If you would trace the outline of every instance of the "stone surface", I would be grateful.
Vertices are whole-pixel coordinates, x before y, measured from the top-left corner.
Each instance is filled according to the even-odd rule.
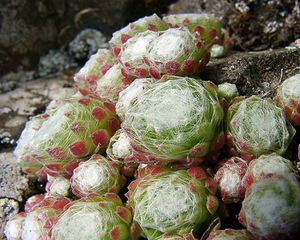
[[[74,0],[70,1],[66,0],[1,0],[0,5],[0,75],[6,72],[13,71],[20,67],[27,69],[37,65],[40,56],[46,54],[49,49],[63,46],[72,40],[78,32],[85,28],[94,28],[109,34],[124,25],[129,15],[134,0],[105,0],[101,1],[95,0]]]
[[[213,14],[222,21],[223,26],[228,30],[236,49],[241,50],[262,50],[270,48],[276,48],[286,46],[300,37],[300,12],[299,1],[291,0],[278,0],[274,1],[266,0],[259,1],[255,0],[234,0],[230,1],[226,0],[205,0],[201,1],[193,0],[179,0],[169,6],[169,13],[197,13],[204,11]]]
[[[15,156],[10,152],[6,152],[8,153],[0,153],[0,198],[7,198],[14,199],[20,202],[24,200],[23,196],[29,192],[28,179],[21,173],[21,169],[20,168],[17,164],[17,160]]]
[[[227,57],[219,59],[211,59],[205,70],[201,75],[202,79],[210,80],[218,84],[228,82],[236,84],[241,95],[247,95],[258,94],[263,95],[269,93],[271,94],[274,87],[282,81],[294,74],[300,72],[300,48],[285,48],[281,49],[256,52],[249,52],[245,53],[241,52],[232,53]]]
[[[266,0],[259,1],[247,0],[236,0],[232,1],[222,0],[206,0],[202,2],[201,6],[203,10],[213,13],[223,21],[224,27],[228,30],[231,37],[234,42],[236,49],[243,50],[261,50],[286,46],[300,37],[300,12],[299,1],[291,0],[278,0],[274,1]]]
[[[0,239],[3,239],[3,233],[5,226],[6,222],[15,215],[19,212],[19,206],[18,202],[12,199],[5,198],[1,198],[3,199],[0,199]]]
[[[20,87],[12,91],[6,93],[0,94],[0,149],[6,147],[13,147],[15,144],[26,122],[30,117],[42,112],[50,100],[57,98],[69,91],[74,92],[72,88],[73,81],[71,76],[65,75],[55,75],[55,76],[44,78],[29,82],[20,84]]]

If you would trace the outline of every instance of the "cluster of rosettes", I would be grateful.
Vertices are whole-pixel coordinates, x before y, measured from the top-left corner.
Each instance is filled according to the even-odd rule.
[[[295,169],[291,161],[283,157],[294,148],[291,144],[299,123],[299,74],[279,85],[274,101],[257,97],[239,97],[235,84],[226,83],[219,85],[192,77],[204,69],[211,55],[220,56],[226,53],[230,46],[230,41],[217,20],[209,14],[182,14],[167,16],[162,19],[155,15],[138,20],[115,33],[110,41],[111,49],[100,49],[74,77],[77,94],[52,102],[44,114],[38,115],[28,122],[22,134],[15,152],[25,173],[42,181],[48,180],[45,194],[35,195],[27,200],[24,211],[8,222],[5,233],[8,240],[27,239],[33,240],[44,239],[64,240],[73,239],[133,240],[144,237],[150,240],[243,239],[293,239],[299,234],[300,214],[300,186]],[[247,229],[239,230],[229,229],[219,230],[222,220],[226,215],[226,204],[242,204],[238,220]],[[127,206],[123,204],[120,197],[127,178],[134,181],[128,183]]]

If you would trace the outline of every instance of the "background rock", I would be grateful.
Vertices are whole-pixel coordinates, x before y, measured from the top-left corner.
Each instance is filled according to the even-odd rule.
[[[30,192],[28,183],[28,179],[21,173],[21,169],[17,164],[17,160],[13,153],[9,152],[7,153],[0,153],[0,198],[10,198],[16,200],[20,202],[24,200],[22,197]]]
[[[205,70],[201,75],[201,78],[211,80],[218,84],[228,82],[236,84],[241,95],[247,95],[258,94],[263,95],[273,90],[276,85],[290,76],[299,72],[300,72],[300,48],[283,48],[285,49],[270,50],[258,52],[240,52],[232,53],[227,57],[219,59],[211,59]]]
[[[223,27],[227,29],[235,45],[235,49],[242,50],[262,50],[270,48],[276,48],[286,46],[300,37],[300,10],[299,1],[291,0],[221,0],[206,0],[202,1],[190,0],[180,0],[169,6],[169,13],[177,13],[198,12],[203,11],[212,13],[222,21]]]
[[[158,14],[166,10],[168,4],[175,0],[70,0],[1,0],[0,5],[0,77],[5,73],[12,71],[33,69],[37,66],[40,56],[47,54],[50,49],[59,49],[66,46],[83,29],[89,28],[98,30],[109,36],[116,30],[130,22],[140,17],[157,12]]]

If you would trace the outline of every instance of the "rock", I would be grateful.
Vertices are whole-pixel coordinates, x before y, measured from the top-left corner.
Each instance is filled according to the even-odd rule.
[[[0,77],[0,93],[7,92],[12,90],[16,88],[19,83],[20,85],[20,83],[33,80],[35,76],[35,72],[33,71],[25,71],[19,70],[21,71],[13,72],[3,75],[4,76]]]
[[[201,10],[200,1],[198,0],[179,0],[174,3],[172,3],[169,7],[168,14],[189,13],[199,13]]]
[[[245,0],[228,1],[224,0],[206,0],[201,4],[201,8],[206,11],[214,14],[222,20],[225,28],[229,31],[230,35],[234,42],[236,49],[243,50],[262,50],[270,48],[274,48],[283,47],[288,45],[299,37],[300,31],[300,14],[299,1],[289,0],[281,0],[273,1],[265,0],[261,1]]]
[[[83,29],[88,28],[94,28],[109,34],[126,24],[134,0],[105,0],[101,1],[95,0],[87,0],[83,1],[79,0],[68,1],[64,0],[42,0],[38,1],[32,0],[13,0],[9,1],[0,1],[0,69],[3,69],[0,75],[12,71],[16,71],[20,66],[25,70],[31,69],[37,65],[40,56],[44,55],[51,49],[66,45]]]
[[[46,55],[41,57],[38,66],[38,70],[37,74],[42,77],[45,76],[55,73],[61,73],[70,69],[77,66],[77,64],[65,51],[61,50],[50,50],[50,52]]]
[[[0,239],[4,238],[3,234],[6,222],[11,218],[18,213],[19,209],[19,205],[18,202],[12,199],[5,198],[1,198],[3,199],[0,199]]]
[[[25,124],[29,117],[37,114],[43,112],[43,111],[50,100],[58,98],[66,92],[74,93],[72,92],[76,91],[72,89],[73,80],[66,75],[58,75],[56,76],[48,77],[25,83],[21,83],[18,88],[7,93],[0,94],[0,150],[4,147],[13,147],[15,144]]]
[[[232,53],[229,57],[218,59],[211,59],[205,70],[201,75],[202,80],[203,79],[211,80],[218,84],[228,82],[236,84],[241,95],[251,95],[255,93],[262,95],[266,94],[273,90],[274,87],[282,81],[292,75],[300,71],[300,48],[285,48],[283,49],[272,50],[257,52],[249,52],[245,53],[241,52]]]
[[[105,36],[99,31],[92,29],[86,29],[82,31],[69,43],[69,54],[75,58],[75,59],[80,61],[87,60],[92,54],[96,53],[98,49],[103,48],[108,48],[108,42]]]
[[[7,198],[14,199],[20,202],[24,200],[24,195],[29,193],[30,192],[28,183],[28,179],[22,174],[21,169],[17,164],[17,160],[13,153],[9,152],[8,153],[4,152],[6,153],[0,153],[0,198]]]

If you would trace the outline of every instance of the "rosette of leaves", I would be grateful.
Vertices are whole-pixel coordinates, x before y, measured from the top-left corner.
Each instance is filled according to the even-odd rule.
[[[22,225],[22,229],[21,240],[31,240],[50,239],[51,229],[57,218],[62,212],[64,208],[69,202],[69,200],[65,198],[46,197],[27,213]]]
[[[273,176],[294,176],[296,172],[296,170],[291,161],[275,153],[274,153],[267,155],[263,155],[256,159],[253,159],[249,164],[249,166],[243,178],[242,183],[244,191],[248,188],[255,182],[259,181],[262,179]]]
[[[287,117],[292,123],[293,124],[298,127],[300,126],[300,74],[297,74],[285,80],[282,84],[277,87],[275,96],[274,101],[278,106],[282,108],[284,112]]]
[[[158,32],[148,30],[143,32],[135,34],[135,35],[123,44],[122,44],[120,53],[118,58],[122,65],[128,72],[129,74],[135,76],[133,77],[141,78],[150,76],[149,72],[148,67],[144,60],[148,53],[148,50],[151,45],[152,41],[153,41],[159,36],[159,32]]]
[[[108,159],[115,161],[121,162],[122,166],[121,171],[122,174],[126,176],[133,176],[139,164],[138,163],[134,156],[134,151],[132,147],[131,146],[130,139],[126,133],[121,129],[119,129],[113,136],[110,140],[108,147],[106,152],[107,154]]]
[[[150,240],[158,238],[165,234],[182,236],[190,234],[201,235],[211,222],[217,217],[216,213],[219,205],[219,202],[215,195],[217,189],[217,185],[212,178],[208,177],[202,168],[198,167],[194,167],[187,170],[172,170],[158,166],[148,166],[139,170],[138,178],[129,184],[128,200],[128,204],[132,207],[134,214],[133,219],[140,227],[144,236]]]
[[[211,52],[212,57],[221,57],[225,55],[232,46],[232,42],[229,37],[227,32],[221,28],[221,23],[213,14],[201,13],[199,14],[181,14],[167,15],[162,19],[172,28],[176,28],[185,26],[186,27],[199,38],[202,40],[204,45],[207,45],[207,47],[212,47]]]
[[[229,159],[217,170],[217,171],[214,177],[215,181],[218,183],[222,199],[224,203],[236,203],[241,202],[244,197],[244,193],[242,185],[242,180],[247,171],[248,165],[246,161],[238,157],[233,157]]]
[[[60,216],[52,229],[51,239],[56,240],[64,240],[83,239],[96,240],[100,239],[105,240],[127,240],[136,239],[133,233],[131,233],[132,215],[129,209],[123,206],[121,199],[115,193],[111,193],[101,196],[97,195],[91,196],[72,202],[66,206],[64,213]]]
[[[236,98],[234,102],[228,110],[226,121],[227,123],[227,145],[228,143],[230,153],[234,155],[239,154],[246,160],[250,160],[264,154],[275,152],[280,155],[284,154],[293,138],[295,131],[291,124],[286,119],[281,109],[276,106],[271,99],[263,99],[257,96],[253,96],[248,98]]]
[[[149,47],[147,55],[144,58],[145,63],[149,66],[149,72],[152,77],[158,80],[164,74],[168,74],[182,76],[191,75],[195,73],[203,70],[206,64],[209,60],[209,47],[204,46],[199,39],[195,37],[195,35],[189,32],[187,28],[183,27],[181,28],[171,28],[165,31],[159,33],[159,36],[152,41]]]
[[[118,63],[112,66],[97,82],[94,93],[104,99],[106,99],[112,102],[117,102],[118,98],[120,92],[124,89],[133,81],[133,77],[128,75],[127,71],[126,71],[122,65]]]
[[[116,112],[118,116],[121,121],[124,121],[126,113],[127,113],[129,109],[140,96],[145,92],[152,87],[152,83],[156,81],[152,78],[140,78],[133,82],[125,89],[120,92],[118,101],[116,104]]]
[[[135,157],[142,163],[155,163],[166,164],[180,160],[202,158],[211,150],[219,150],[223,145],[224,136],[222,130],[223,110],[219,103],[215,85],[210,82],[199,82],[194,79],[166,75],[140,96],[136,100],[129,108],[122,123],[122,127],[129,136],[135,152]]]
[[[14,153],[18,160],[18,164],[21,166],[22,170],[26,173],[28,177],[33,178],[37,178],[41,181],[46,181],[46,175],[43,170],[43,164],[38,161],[38,160],[32,152],[34,145],[32,144],[35,137],[42,125],[49,117],[49,114],[42,114],[34,117],[29,121],[26,124],[17,143],[17,147],[15,148]]]
[[[91,194],[103,194],[111,192],[112,193],[118,193],[125,181],[124,177],[120,174],[121,164],[115,161],[111,161],[102,156],[98,154],[95,154],[88,160],[80,163],[78,167],[74,169],[74,171],[71,180],[71,184],[72,192],[79,197],[85,197]]]
[[[47,173],[54,176],[58,174],[71,175],[73,170],[78,164],[78,160],[83,158],[97,151],[101,153],[105,152],[107,146],[110,138],[119,127],[119,122],[116,116],[113,103],[96,98],[86,97],[74,97],[66,99],[42,125],[31,140],[31,147],[30,157],[25,159],[27,165],[38,162],[45,166]]]
[[[138,19],[137,21],[130,23],[125,27],[114,33],[113,34],[112,38],[109,42],[110,45],[113,50],[114,55],[117,56],[120,54],[122,44],[126,43],[128,40],[136,34],[147,30],[156,31],[160,31],[168,29],[168,27],[166,23],[159,17],[155,14],[153,14],[153,15]]]
[[[113,55],[111,51],[107,49],[100,49],[96,52],[98,53],[93,54],[85,64],[80,70],[79,72],[75,74],[74,79],[75,83],[76,81],[76,86],[83,95],[86,95],[91,92],[94,92],[97,81],[114,65],[115,60]]]
[[[300,210],[300,185],[297,178],[293,176],[282,176],[273,176],[265,178],[253,183],[247,190],[245,196],[239,216],[239,221],[246,227],[248,231],[255,235],[256,239],[295,239],[299,236]]]

